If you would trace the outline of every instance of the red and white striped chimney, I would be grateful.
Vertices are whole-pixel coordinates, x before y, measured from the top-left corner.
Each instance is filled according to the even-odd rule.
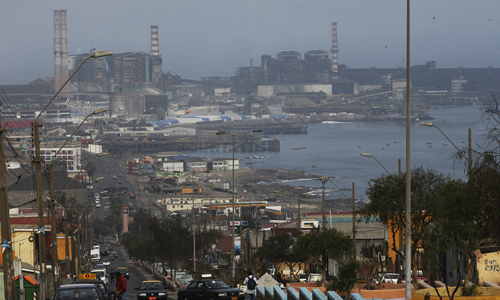
[[[336,22],[332,22],[332,47],[331,51],[332,55],[332,72],[337,73],[338,71],[338,55],[339,49],[338,51],[337,34],[337,24]]]
[[[159,56],[159,49],[158,30],[158,25],[151,25],[151,55],[155,56]]]

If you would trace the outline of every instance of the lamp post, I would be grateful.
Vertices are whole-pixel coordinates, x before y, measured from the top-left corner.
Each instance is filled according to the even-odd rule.
[[[362,153],[361,156],[368,157],[373,157],[380,165],[387,173],[389,176],[390,174],[389,172],[376,157],[368,153]]]
[[[411,277],[411,129],[411,99],[410,60],[410,0],[407,0],[407,20],[406,59],[406,146],[406,195],[405,199],[406,209],[406,223],[405,234],[406,240],[405,249],[406,259],[405,264],[406,268],[405,275],[407,279]],[[411,280],[406,280],[405,285],[405,299],[411,299]]]
[[[254,130],[250,131],[237,133],[228,133],[224,131],[220,131],[215,134],[218,135],[228,135],[232,136],[232,156],[233,154],[232,163],[232,202],[233,210],[232,215],[233,213],[232,220],[232,251],[231,255],[232,261],[232,277],[235,278],[235,136],[251,133],[263,132],[263,130]]]
[[[298,234],[300,231],[301,225],[300,221],[301,223],[300,212],[300,194],[298,197],[298,209],[297,226],[297,230]],[[294,188],[300,190],[304,191],[301,187],[296,187]]]
[[[322,183],[322,228],[323,230],[326,228],[326,224],[325,207],[325,184],[328,180],[328,178],[326,177],[320,177],[320,179]]]
[[[106,51],[99,51],[88,57],[80,64],[40,112],[37,117],[33,125],[34,129],[35,147],[35,164],[36,172],[37,194],[37,201],[39,241],[40,271],[40,299],[46,299],[46,284],[45,268],[46,260],[45,237],[44,230],[43,201],[43,190],[41,169],[40,150],[40,146],[39,119],[42,114],[56,97],[86,61],[91,58],[97,58],[112,55],[112,52]]]
[[[69,253],[68,220],[68,211],[66,197],[66,190],[71,184],[85,168],[95,157],[105,156],[108,154],[106,153],[97,153],[89,159],[89,160],[86,164],[77,174],[68,184],[64,189],[63,192],[63,203],[64,207],[65,223],[65,247],[66,269],[67,283],[71,283],[69,275],[70,271],[70,263],[69,265],[70,260]],[[74,253],[72,253],[72,256],[74,256]]]
[[[355,260],[356,258],[356,245],[355,226],[355,206],[354,187],[354,181],[353,183],[353,199],[352,197],[353,205],[353,256]],[[349,199],[349,198],[331,179],[327,178],[325,179],[329,181],[343,194],[343,195],[348,201]]]

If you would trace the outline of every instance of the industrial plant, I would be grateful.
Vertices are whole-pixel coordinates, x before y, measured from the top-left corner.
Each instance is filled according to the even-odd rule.
[[[401,101],[406,87],[406,71],[404,67],[354,69],[339,63],[339,47],[336,21],[331,24],[331,51],[317,49],[302,53],[290,50],[278,52],[275,56],[263,53],[259,66],[251,59],[249,66],[238,66],[233,77],[203,77],[199,80],[185,78],[163,71],[157,25],[151,25],[151,48],[149,52],[144,51],[115,53],[111,56],[96,58],[84,64],[85,59],[100,49],[91,49],[86,53],[68,54],[67,10],[54,10],[54,77],[37,78],[26,85],[3,86],[4,91],[14,104],[10,107],[3,107],[3,113],[26,119],[33,118],[39,106],[63,86],[58,101],[47,111],[46,120],[63,121],[83,116],[99,107],[109,107],[109,116],[123,120],[136,120],[147,122],[157,122],[174,117],[217,114],[261,115],[309,113],[330,113],[342,111],[347,113],[376,114],[399,113],[404,105]],[[500,88],[500,69],[491,67],[481,68],[437,68],[437,62],[430,61],[423,65],[413,66],[411,70],[414,102],[412,107],[417,115],[425,114],[425,109],[435,105],[467,105],[488,96],[488,90]],[[243,109],[230,105],[238,100],[244,104]],[[78,67],[81,67],[68,84],[63,85]],[[265,98],[276,105],[262,103]]]

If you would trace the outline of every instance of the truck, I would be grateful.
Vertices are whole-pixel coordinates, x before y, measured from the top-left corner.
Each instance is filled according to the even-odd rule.
[[[216,190],[223,191],[227,192],[230,191],[230,184],[227,182],[215,182],[214,185],[213,189]]]
[[[91,260],[92,262],[96,262],[100,261],[100,250],[98,249],[91,249]]]

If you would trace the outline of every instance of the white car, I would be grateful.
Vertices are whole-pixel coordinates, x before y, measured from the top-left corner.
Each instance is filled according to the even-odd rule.
[[[381,283],[386,283],[397,284],[397,283],[399,276],[398,274],[394,273],[386,273],[381,276],[382,277],[377,278],[373,279],[376,284]],[[380,278],[380,280],[378,279]]]
[[[104,266],[109,266],[110,265],[110,261],[108,259],[104,259],[102,263]]]
[[[100,202],[96,202],[95,206],[96,208],[100,208],[101,207],[101,203]]]

